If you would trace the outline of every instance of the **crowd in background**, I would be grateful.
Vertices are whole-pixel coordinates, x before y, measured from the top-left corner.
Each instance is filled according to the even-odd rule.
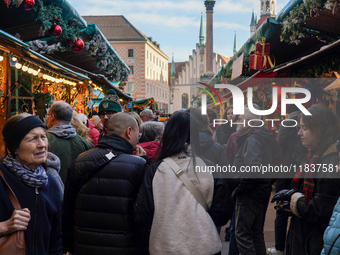
[[[242,166],[279,165],[311,166],[316,164],[339,165],[340,137],[340,120],[330,109],[320,105],[314,105],[308,109],[312,115],[303,115],[298,108],[287,106],[288,118],[298,122],[298,127],[290,128],[280,126],[277,138],[257,120],[262,118],[252,113],[246,105],[244,115],[234,115],[232,105],[226,109],[222,118],[239,124],[212,126],[212,120],[218,117],[212,109],[208,109],[208,115],[202,115],[201,109],[193,108],[175,113],[164,122],[160,122],[159,112],[146,109],[139,114],[134,112],[124,113],[115,91],[110,91],[99,105],[98,112],[92,111],[90,115],[77,114],[68,103],[61,101],[51,102],[44,120],[29,114],[21,114],[14,116],[7,121],[2,131],[8,154],[0,165],[3,176],[0,182],[0,239],[19,231],[24,231],[26,254],[165,254],[204,255],[221,254],[222,245],[219,234],[222,226],[230,224],[226,231],[230,255],[262,255],[266,254],[291,255],[338,254],[340,250],[340,222],[338,218],[340,207],[340,179],[328,178],[326,174],[319,179],[311,172],[297,172],[294,178],[257,178],[240,174],[231,176],[216,176],[209,173],[195,171],[196,167],[223,166],[233,165],[239,170]],[[264,231],[265,218],[269,202],[274,203],[277,210],[275,222],[275,246],[265,248]],[[8,183],[19,202],[21,209],[15,209],[7,189]],[[275,187],[276,194],[270,202],[271,188]]]

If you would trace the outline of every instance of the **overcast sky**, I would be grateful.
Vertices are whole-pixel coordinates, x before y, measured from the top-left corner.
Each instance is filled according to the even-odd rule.
[[[201,12],[203,12],[204,26],[206,21],[204,1],[200,0],[118,0],[68,0],[71,5],[76,8],[80,15],[124,15],[129,21],[146,35],[159,43],[162,51],[171,59],[172,53],[174,53],[175,61],[188,61],[189,57],[199,40],[199,28]],[[237,34],[237,42],[238,50],[246,42],[250,35],[250,25],[252,9],[257,13],[259,19],[260,7],[260,0],[217,0],[214,9],[214,52],[228,57],[232,56],[234,37],[234,30]],[[288,0],[277,0],[277,8],[279,12],[288,2]]]

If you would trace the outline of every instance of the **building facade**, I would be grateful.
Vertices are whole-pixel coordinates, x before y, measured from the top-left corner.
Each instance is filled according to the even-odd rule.
[[[124,89],[124,92],[129,94],[137,100],[153,97],[158,106],[158,109],[162,112],[169,112],[169,95],[168,72],[168,65],[169,57],[160,49],[160,45],[150,37],[146,36],[129,22],[123,15],[114,15],[112,16],[84,16],[83,18],[89,23],[95,23],[122,59],[129,67],[131,71]]]
[[[259,20],[257,20],[257,15],[254,16],[254,11],[253,9],[252,14],[250,26],[250,38],[262,24],[268,17],[276,17],[277,5],[277,4],[276,0],[260,0],[261,11],[261,15]]]

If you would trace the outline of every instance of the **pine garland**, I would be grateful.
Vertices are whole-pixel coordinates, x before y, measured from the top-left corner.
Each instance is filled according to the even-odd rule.
[[[292,77],[311,78],[314,78],[323,74],[328,73],[332,71],[338,71],[340,66],[340,58],[338,57],[340,53],[340,51],[336,51],[338,52],[332,52],[334,53],[328,55],[321,60],[315,60],[312,62],[306,65],[301,66],[301,69],[298,69],[291,72],[290,75]]]
[[[41,25],[42,30],[49,30],[54,23],[58,24],[62,29],[62,33],[59,38],[59,40],[64,38],[68,40],[71,38],[77,37],[80,33],[80,29],[76,27],[74,23],[71,23],[64,19],[63,19],[62,15],[63,9],[53,4],[44,5],[44,0],[37,0],[33,9],[33,15],[34,21]]]
[[[97,62],[97,66],[100,70],[104,70],[107,74],[111,74],[108,79],[112,81],[112,80],[119,81],[126,81],[129,74],[129,71],[117,56],[112,50],[112,49],[108,47],[105,41],[97,31],[92,36],[91,40],[85,43],[84,49],[88,51],[91,56],[95,58]]]
[[[323,42],[329,43],[334,42],[338,37],[334,36],[314,30],[303,27],[309,17],[311,18],[319,16],[318,11],[325,9],[329,9],[333,8],[333,2],[336,2],[336,0],[307,0],[293,8],[288,16],[284,18],[281,31],[280,40],[290,44],[294,44],[298,45],[303,38],[314,38]]]
[[[33,40],[35,41],[30,41],[28,44],[30,49],[35,51],[41,54],[52,54],[55,52],[61,52],[70,51],[71,46],[66,46],[60,42],[50,45],[47,44],[47,42],[39,40]]]

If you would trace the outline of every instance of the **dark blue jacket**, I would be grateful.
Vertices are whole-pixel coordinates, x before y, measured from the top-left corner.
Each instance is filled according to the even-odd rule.
[[[25,232],[26,255],[32,255],[63,254],[62,245],[60,199],[60,191],[54,178],[48,173],[48,185],[38,189],[33,188],[26,185],[13,173],[2,164],[0,164],[0,168],[4,175],[7,182],[10,186],[15,194],[22,208],[28,208],[31,213],[31,219]],[[8,220],[12,215],[14,209],[6,190],[6,185],[0,177],[0,222]]]

